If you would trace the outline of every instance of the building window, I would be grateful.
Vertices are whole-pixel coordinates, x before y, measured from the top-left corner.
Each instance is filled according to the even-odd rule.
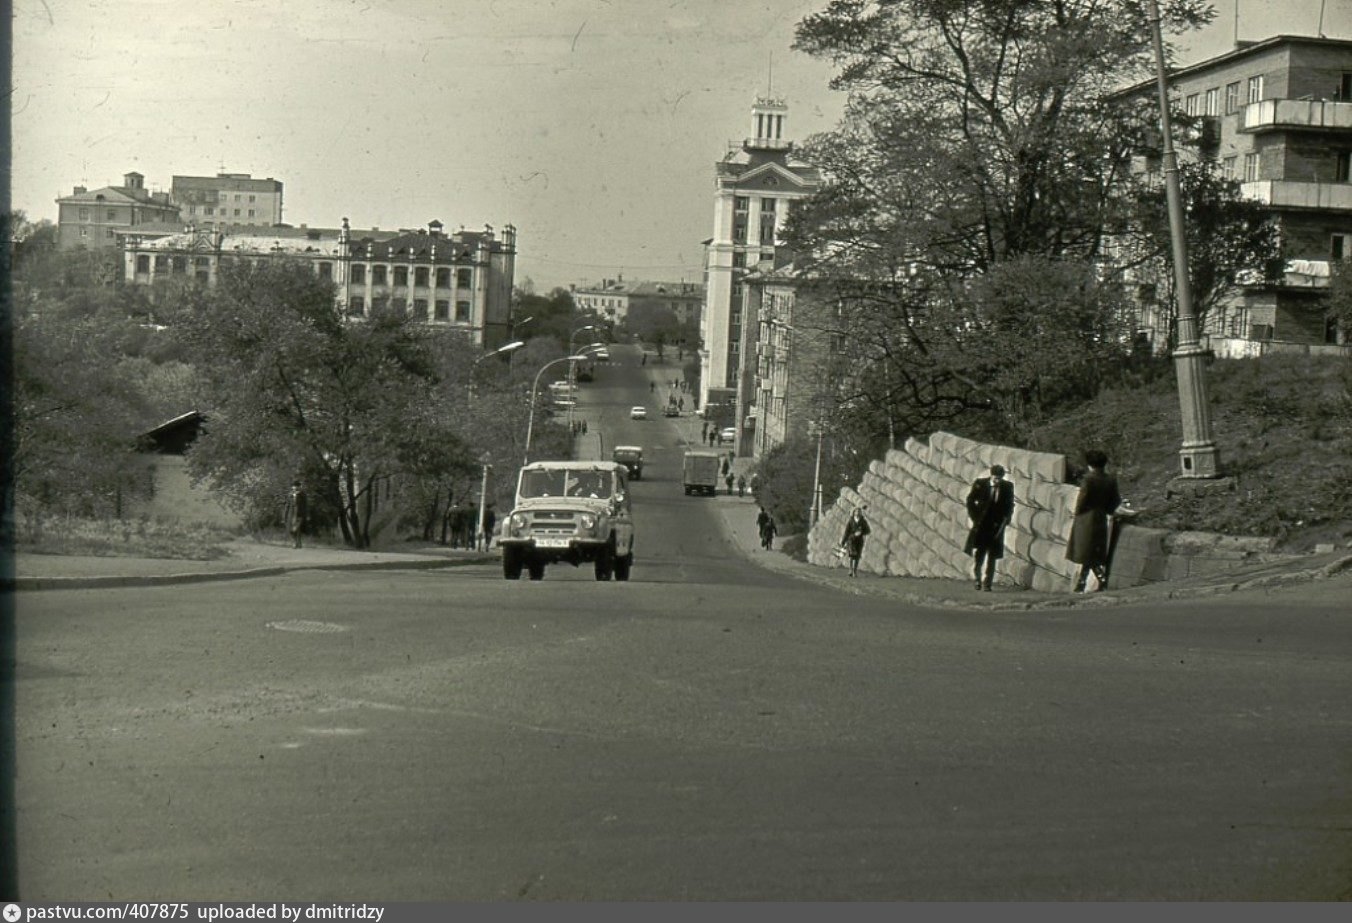
[[[425,319],[427,316],[428,302],[426,298],[415,298],[413,302],[414,310],[414,316],[419,319]]]
[[[745,268],[746,264],[746,253],[742,251],[737,251],[732,254],[732,266],[734,269],[741,268]]]
[[[450,317],[450,310],[449,301],[445,299],[439,299],[435,301],[435,320],[440,321],[449,321]]]
[[[1260,171],[1260,155],[1256,152],[1245,154],[1244,167],[1244,182],[1254,182],[1258,180]]]
[[[187,261],[186,257],[180,256],[175,256],[172,260],[172,272],[175,274],[185,274],[187,270]]]
[[[470,312],[471,306],[469,300],[460,300],[456,302],[455,318],[456,322],[467,323],[470,321]]]
[[[1344,150],[1336,152],[1335,175],[1335,181],[1344,183],[1352,181],[1352,150]]]
[[[150,270],[150,260],[149,256],[145,254],[137,255],[136,270],[138,274],[148,274]]]
[[[333,264],[329,262],[320,262],[318,265],[318,274],[321,279],[331,280],[333,276]]]
[[[372,267],[372,284],[382,286],[387,283],[387,267],[383,265],[377,265]]]
[[[204,213],[209,216],[214,214],[214,208],[210,206],[204,206]]]
[[[240,209],[236,208],[237,209],[233,209],[233,216],[238,217],[240,214]]]
[[[744,221],[734,222],[733,237],[733,243],[747,243],[748,224]]]
[[[1237,156],[1230,156],[1222,159],[1222,173],[1224,178],[1231,180],[1236,179],[1237,161]]]
[[[1199,113],[1199,94],[1194,93],[1185,97],[1185,114],[1189,116],[1197,116]]]
[[[155,256],[154,263],[155,271],[158,273],[167,271],[169,264],[168,256],[161,254]]]
[[[365,311],[365,305],[364,296],[356,295],[350,297],[349,304],[349,308],[348,312],[350,316],[362,316]]]
[[[1215,116],[1219,115],[1219,88],[1207,89],[1205,96],[1205,115],[1210,116]]]
[[[775,242],[775,223],[773,213],[763,213],[760,226],[760,237],[759,244],[762,246],[773,246]]]
[[[89,209],[86,207],[80,207],[79,210],[79,220],[88,220],[90,215]]]
[[[458,269],[456,275],[458,288],[466,289],[472,287],[472,271],[469,269]]]
[[[350,279],[353,284],[365,284],[366,278],[366,269],[365,265],[359,264],[355,264],[350,267]]]
[[[734,196],[734,210],[740,212],[746,212],[749,208],[749,197],[745,196]]]
[[[393,284],[396,287],[406,287],[408,283],[408,268],[405,266],[394,267]]]
[[[1263,97],[1263,75],[1248,78],[1248,91],[1247,102],[1251,104],[1262,101]]]
[[[249,195],[247,200],[251,203],[255,202],[257,196],[253,195]]]
[[[1330,251],[1330,259],[1335,260],[1347,260],[1352,253],[1352,235],[1348,234],[1331,234]]]
[[[415,287],[427,287],[429,279],[429,268],[421,266],[415,268]]]
[[[435,280],[437,288],[450,288],[450,268],[442,267],[436,270]]]
[[[1225,103],[1225,114],[1232,114],[1237,111],[1239,107],[1240,89],[1240,83],[1238,81],[1227,84],[1226,88]]]
[[[395,298],[390,300],[390,307],[394,314],[401,317],[405,315],[407,311],[407,300],[403,298]]]
[[[774,198],[761,198],[761,209],[762,213],[774,213],[776,210],[776,204],[777,200]]]
[[[250,208],[247,212],[247,216],[251,218],[255,217],[255,210]]]

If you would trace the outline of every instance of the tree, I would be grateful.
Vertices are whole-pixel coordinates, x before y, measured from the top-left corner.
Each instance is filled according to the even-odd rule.
[[[1247,283],[1280,281],[1284,267],[1278,229],[1264,205],[1242,196],[1240,181],[1222,176],[1213,161],[1198,161],[1179,166],[1180,190],[1185,216],[1190,291],[1199,330],[1207,332],[1215,329],[1215,313]],[[1177,293],[1171,258],[1172,245],[1165,192],[1162,183],[1137,185],[1135,206],[1124,229],[1134,257],[1125,264],[1133,269],[1151,264],[1154,278],[1162,284],[1164,313],[1171,347],[1176,337]]]
[[[827,324],[840,339],[843,370],[838,396],[842,414],[887,443],[939,423],[960,421],[973,436],[1017,438],[1023,426],[1066,402],[1085,398],[1127,353],[1120,299],[1095,279],[1106,241],[1124,226],[1132,207],[1131,158],[1151,124],[1145,109],[1116,104],[1110,94],[1151,70],[1150,33],[1141,4],[1082,0],[1036,3],[1003,0],[837,0],[799,24],[795,47],[840,67],[832,86],[852,93],[839,129],[810,139],[802,154],[822,171],[823,185],[790,215],[786,236],[800,267],[840,308]],[[1176,31],[1204,24],[1212,13],[1200,0],[1164,3],[1164,27]]]
[[[453,429],[436,411],[437,351],[422,325],[397,312],[381,312],[362,323],[346,322],[335,307],[333,284],[317,278],[302,263],[223,263],[215,289],[200,289],[184,314],[174,319],[212,388],[214,399],[207,431],[188,454],[191,470],[258,507],[274,501],[290,478],[299,475],[320,485],[317,498],[336,518],[348,545],[368,547],[376,490],[391,479],[425,475],[429,454],[451,459],[468,451]]]
[[[1332,261],[1332,271],[1327,292],[1327,315],[1341,333],[1343,343],[1352,343],[1352,261],[1344,260]]]

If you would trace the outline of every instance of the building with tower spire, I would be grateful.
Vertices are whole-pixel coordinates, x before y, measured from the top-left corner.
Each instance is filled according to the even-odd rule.
[[[759,97],[752,106],[753,133],[715,165],[715,194],[713,236],[705,242],[706,299],[701,317],[700,401],[710,417],[730,426],[741,422],[732,420],[742,359],[741,350],[745,274],[762,262],[773,261],[792,203],[813,193],[821,182],[818,170],[794,155],[793,145],[785,136],[788,107],[782,98]]]

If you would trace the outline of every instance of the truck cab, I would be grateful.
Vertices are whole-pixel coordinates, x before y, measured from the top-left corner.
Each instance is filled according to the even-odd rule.
[[[634,532],[626,467],[613,461],[545,461],[525,465],[519,472],[514,509],[503,521],[500,538],[505,579],[518,581],[524,569],[532,580],[542,580],[547,564],[568,563],[575,567],[592,562],[597,581],[628,581],[634,558]]]
[[[612,455],[613,462],[625,466],[630,479],[637,480],[642,478],[643,456],[642,447],[629,445],[615,446]]]

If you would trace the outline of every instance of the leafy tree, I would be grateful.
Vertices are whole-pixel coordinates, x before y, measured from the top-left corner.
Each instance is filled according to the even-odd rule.
[[[392,478],[426,476],[429,443],[441,446],[445,460],[465,452],[450,424],[436,414],[437,353],[423,326],[396,312],[380,312],[364,323],[347,323],[335,308],[333,285],[316,277],[301,263],[223,264],[215,289],[200,289],[183,316],[175,318],[215,396],[207,432],[188,454],[192,470],[258,507],[284,496],[283,485],[297,473],[318,486],[316,499],[335,516],[347,544],[368,547],[377,490]]]
[[[1352,261],[1342,260],[1333,262],[1329,286],[1327,292],[1327,308],[1329,318],[1334,321],[1342,332],[1345,343],[1352,342]]]
[[[1242,197],[1240,181],[1223,177],[1213,162],[1201,161],[1180,165],[1179,178],[1187,244],[1190,291],[1199,331],[1213,330],[1215,312],[1245,284],[1257,281],[1277,281],[1282,277],[1283,266],[1278,229],[1263,204]],[[1153,263],[1154,277],[1161,283],[1170,346],[1177,334],[1172,321],[1177,317],[1177,296],[1171,251],[1172,246],[1165,191],[1161,183],[1137,185],[1135,205],[1123,234],[1131,241],[1134,258],[1125,264],[1134,267]]]
[[[676,343],[681,336],[681,325],[675,312],[668,305],[640,300],[631,305],[624,322],[625,329],[641,342],[651,344],[656,347],[660,356],[666,345]]]

